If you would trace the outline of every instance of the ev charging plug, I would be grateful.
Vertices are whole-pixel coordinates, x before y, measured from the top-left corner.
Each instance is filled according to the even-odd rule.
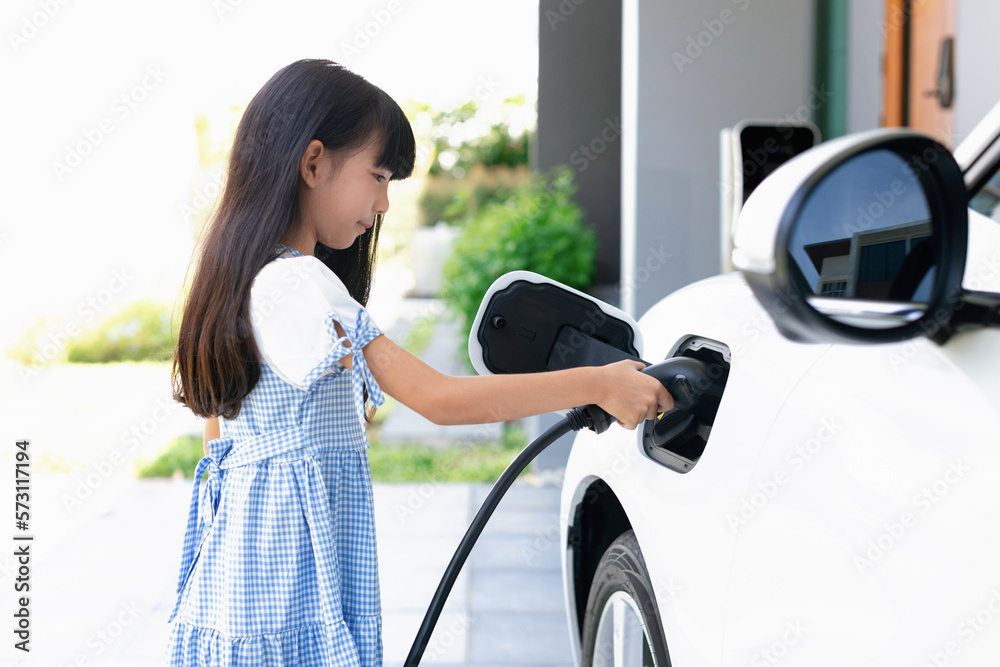
[[[708,365],[700,360],[688,357],[675,357],[646,367],[642,372],[658,379],[674,399],[676,408],[700,418],[713,419],[719,399],[713,391],[714,384],[708,373]],[[597,433],[603,433],[616,419],[596,405],[585,405],[572,410],[566,417],[574,431],[588,428]]]

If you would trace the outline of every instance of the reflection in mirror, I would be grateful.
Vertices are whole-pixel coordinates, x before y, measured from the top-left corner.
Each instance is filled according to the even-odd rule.
[[[991,177],[991,178],[975,195],[970,202],[970,208],[971,208],[989,217],[1000,223],[1000,170]]]
[[[908,319],[931,299],[938,259],[932,236],[934,231],[929,206],[917,174],[902,157],[888,150],[876,150],[857,155],[828,173],[808,196],[795,223],[789,244],[789,265],[793,280],[816,297],[810,303],[838,319],[849,316],[832,311],[854,308],[854,319],[884,320],[881,324],[871,321],[867,326],[876,327],[898,325],[897,318],[876,305],[879,301],[904,303]],[[838,299],[845,301],[840,309],[833,308]],[[858,302],[848,305],[850,298]]]
[[[860,300],[835,297],[809,296],[806,298],[809,305],[826,316],[843,323],[852,326],[870,329],[884,329],[896,327],[916,321],[925,313],[926,304]]]

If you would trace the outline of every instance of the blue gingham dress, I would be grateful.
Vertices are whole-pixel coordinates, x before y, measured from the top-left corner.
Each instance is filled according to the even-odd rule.
[[[261,377],[234,420],[219,418],[221,436],[208,442],[209,455],[197,464],[175,603],[170,619],[173,625],[165,656],[168,665],[227,666],[376,666],[382,664],[381,615],[371,481],[366,452],[362,390],[364,384],[374,405],[380,405],[383,398],[360,349],[381,333],[360,305],[352,322],[333,310],[324,315],[330,341],[337,341],[306,378],[307,392],[289,383],[262,360]],[[279,243],[277,263],[302,254]],[[346,347],[332,324],[339,321],[352,347]],[[337,361],[352,353],[351,371]],[[200,482],[207,470],[207,483]]]

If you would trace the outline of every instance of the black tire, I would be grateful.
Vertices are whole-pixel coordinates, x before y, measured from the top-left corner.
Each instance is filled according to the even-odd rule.
[[[609,626],[601,627],[601,619],[612,623],[614,606],[625,604],[619,611],[631,620],[635,629],[636,616],[641,620],[642,638],[637,640],[636,629],[632,631],[630,649],[638,652],[640,640],[643,667],[670,667],[670,661],[651,581],[634,532],[630,530],[617,538],[604,553],[598,565],[589,594],[584,618],[582,644],[582,667],[610,667],[616,663],[608,648]]]

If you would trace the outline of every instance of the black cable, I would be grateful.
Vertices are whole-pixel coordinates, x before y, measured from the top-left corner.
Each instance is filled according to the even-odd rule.
[[[469,527],[451,560],[433,597],[403,667],[417,667],[456,579],[483,529],[506,492],[526,466],[543,450],[567,433],[588,428],[599,434],[606,431],[615,418],[596,405],[586,405],[574,409],[523,449],[497,480]],[[676,407],[695,415],[709,415],[713,418],[721,395],[708,372],[708,365],[694,358],[676,357],[646,367],[643,372],[659,380],[674,398]]]
[[[525,467],[543,450],[567,433],[588,426],[587,417],[577,408],[546,431],[523,449],[505,470],[495,483],[469,527],[450,562],[434,595],[404,664],[407,667],[417,667],[432,634],[444,605],[457,577],[482,531],[505,493]]]

